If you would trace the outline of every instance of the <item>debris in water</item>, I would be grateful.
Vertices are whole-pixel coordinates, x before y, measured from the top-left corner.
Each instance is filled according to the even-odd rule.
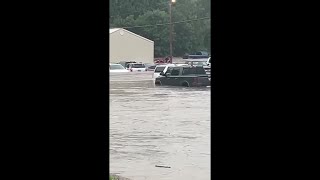
[[[155,165],[155,167],[168,168],[172,168],[168,166]]]

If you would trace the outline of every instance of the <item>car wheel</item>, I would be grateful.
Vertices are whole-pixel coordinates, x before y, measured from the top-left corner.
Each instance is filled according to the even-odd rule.
[[[188,82],[186,81],[185,80],[182,84],[182,86],[186,87],[190,87]]]
[[[161,81],[155,81],[156,86],[157,85],[161,85]]]

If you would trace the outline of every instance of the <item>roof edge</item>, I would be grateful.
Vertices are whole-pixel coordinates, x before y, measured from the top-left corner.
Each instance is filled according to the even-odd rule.
[[[116,30],[110,33],[110,29],[109,30],[109,34],[111,34],[120,30],[121,29],[127,32],[128,33],[129,33],[137,37],[141,38],[150,42],[154,43],[155,42],[151,40],[139,35],[132,32],[123,28],[111,28],[112,29],[116,29]]]

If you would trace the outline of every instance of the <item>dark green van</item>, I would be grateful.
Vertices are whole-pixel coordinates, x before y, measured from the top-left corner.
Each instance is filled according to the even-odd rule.
[[[160,85],[181,86],[191,87],[206,86],[210,86],[210,82],[208,76],[206,72],[202,66],[176,66],[174,67],[168,67],[168,69],[165,73],[161,72],[159,78],[158,76],[155,80],[155,84]]]

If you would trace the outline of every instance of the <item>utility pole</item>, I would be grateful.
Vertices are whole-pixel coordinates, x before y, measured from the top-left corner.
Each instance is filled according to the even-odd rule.
[[[169,38],[170,48],[170,61],[172,64],[172,59],[173,49],[172,45],[173,37],[173,31],[172,16],[172,5],[177,1],[175,0],[169,0],[169,8],[170,24],[169,30],[170,32]]]

